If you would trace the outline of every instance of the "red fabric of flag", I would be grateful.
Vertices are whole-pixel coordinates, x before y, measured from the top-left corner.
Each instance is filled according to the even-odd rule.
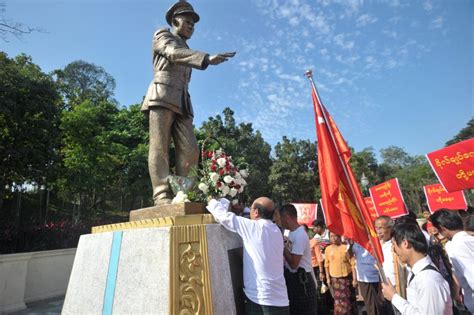
[[[314,88],[312,94],[316,125],[318,154],[318,161],[323,208],[325,214],[326,224],[330,231],[351,239],[365,248],[375,257],[381,262],[383,262],[383,256],[380,244],[376,234],[370,214],[349,163],[351,155],[350,150],[329,113],[319,101]],[[372,240],[373,248],[370,243],[369,234]],[[332,137],[329,129],[331,129]],[[367,230],[364,225],[366,223]]]

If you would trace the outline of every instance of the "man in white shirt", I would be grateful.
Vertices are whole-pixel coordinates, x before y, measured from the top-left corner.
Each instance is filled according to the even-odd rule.
[[[380,280],[378,272],[375,267],[376,261],[365,248],[356,243],[350,245],[349,254],[355,256],[356,260],[356,271],[359,290],[363,298],[365,307],[368,315],[372,315],[383,314],[382,306],[383,302],[381,291]]]
[[[317,314],[317,298],[315,280],[313,274],[313,270],[311,262],[311,253],[308,235],[304,227],[299,225],[297,221],[297,211],[293,204],[286,204],[280,210],[280,216],[282,227],[290,231],[288,238],[289,240],[284,250],[285,266],[285,278],[288,291],[290,310],[290,314],[301,315],[308,314]]]
[[[391,236],[391,232],[394,224],[394,220],[388,216],[383,215],[379,217],[375,220],[374,225],[377,235],[381,243],[384,260],[382,265],[386,278],[390,280],[392,284],[396,284],[397,282],[395,270],[395,265],[401,271],[398,266],[398,262],[396,256],[394,258],[392,247]],[[399,312],[393,308],[390,301],[384,300],[383,303],[383,314],[385,315],[399,314]],[[403,271],[401,274],[404,275]]]
[[[311,224],[313,225],[314,239],[318,240],[326,245],[330,243],[329,236],[329,231],[326,227],[325,222],[322,220],[316,220]]]
[[[445,246],[446,251],[450,259],[456,276],[463,290],[464,299],[464,303],[469,311],[474,315],[474,237],[463,231],[463,222],[460,216],[452,211],[443,209],[434,213],[430,218],[431,222],[441,234],[449,240]]]
[[[375,220],[374,225],[377,234],[380,241],[382,245],[383,257],[384,255],[383,267],[385,275],[394,285],[396,281],[395,274],[393,256],[392,252],[391,233],[394,223],[393,219],[387,216],[380,216]]]
[[[250,209],[250,219],[238,216],[229,210],[230,203],[227,199],[213,200],[209,201],[207,208],[217,221],[227,229],[240,235],[243,240],[243,271],[246,314],[289,314],[289,303],[283,270],[283,237],[279,227],[272,222],[273,215],[275,211],[273,202],[269,198],[261,197],[255,200]]]
[[[425,238],[418,224],[403,222],[405,223],[395,224],[392,230],[392,242],[396,254],[402,263],[408,264],[412,270],[409,276],[407,291],[407,299],[402,298],[396,291],[391,283],[382,283],[384,297],[391,302],[400,313],[408,315],[427,314],[449,315],[453,314],[449,285],[432,263],[431,259],[427,256],[428,248]]]

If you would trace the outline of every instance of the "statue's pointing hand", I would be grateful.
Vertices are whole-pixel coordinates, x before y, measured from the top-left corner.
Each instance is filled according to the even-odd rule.
[[[226,52],[228,53],[223,53],[209,56],[208,59],[208,63],[211,65],[217,65],[235,56],[236,52]]]

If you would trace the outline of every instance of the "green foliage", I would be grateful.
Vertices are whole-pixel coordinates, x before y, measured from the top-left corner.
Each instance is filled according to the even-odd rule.
[[[115,85],[116,87],[115,79],[101,67],[81,60],[77,60],[67,65],[64,69],[54,71],[54,73],[59,89],[64,96],[69,107],[72,107],[85,101],[88,100],[94,103],[99,101],[110,100],[114,93]]]
[[[290,140],[286,137],[283,137],[282,142],[277,143],[275,147],[275,156],[269,178],[270,185],[272,186],[272,195],[275,201],[279,202],[280,204],[290,202],[314,202],[318,201],[319,193],[319,180],[317,171],[317,160],[316,145],[308,140]]]
[[[370,183],[374,183],[379,180],[377,175],[378,165],[374,150],[372,147],[368,147],[359,152],[353,152],[350,160],[350,164],[354,173],[355,177],[360,180],[363,173],[367,178]]]
[[[466,127],[465,127],[452,139],[447,142],[446,141],[446,146],[447,146],[469,139],[474,138],[474,118],[471,118]]]
[[[50,177],[58,157],[57,152],[60,140],[58,126],[61,107],[61,99],[50,76],[42,72],[40,68],[32,62],[31,58],[25,55],[19,55],[11,60],[5,53],[0,52],[0,188],[0,200],[3,196],[1,192],[6,184],[10,186],[14,183],[21,184],[26,181],[44,183],[46,178]]]
[[[113,181],[115,173],[123,162],[123,155],[127,148],[116,140],[115,119],[118,110],[114,104],[104,101],[95,104],[89,100],[77,105],[70,111],[64,112],[61,121],[61,129],[63,133],[63,147],[61,151],[65,170],[61,189],[79,194],[80,204],[90,206],[90,202],[95,203],[95,198],[87,198],[93,192],[97,193],[104,192]]]

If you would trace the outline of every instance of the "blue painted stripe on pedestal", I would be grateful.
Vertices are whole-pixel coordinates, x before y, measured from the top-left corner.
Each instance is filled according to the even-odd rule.
[[[107,278],[103,304],[103,315],[111,315],[113,306],[115,291],[118,268],[123,231],[118,231],[113,233],[113,237]]]

